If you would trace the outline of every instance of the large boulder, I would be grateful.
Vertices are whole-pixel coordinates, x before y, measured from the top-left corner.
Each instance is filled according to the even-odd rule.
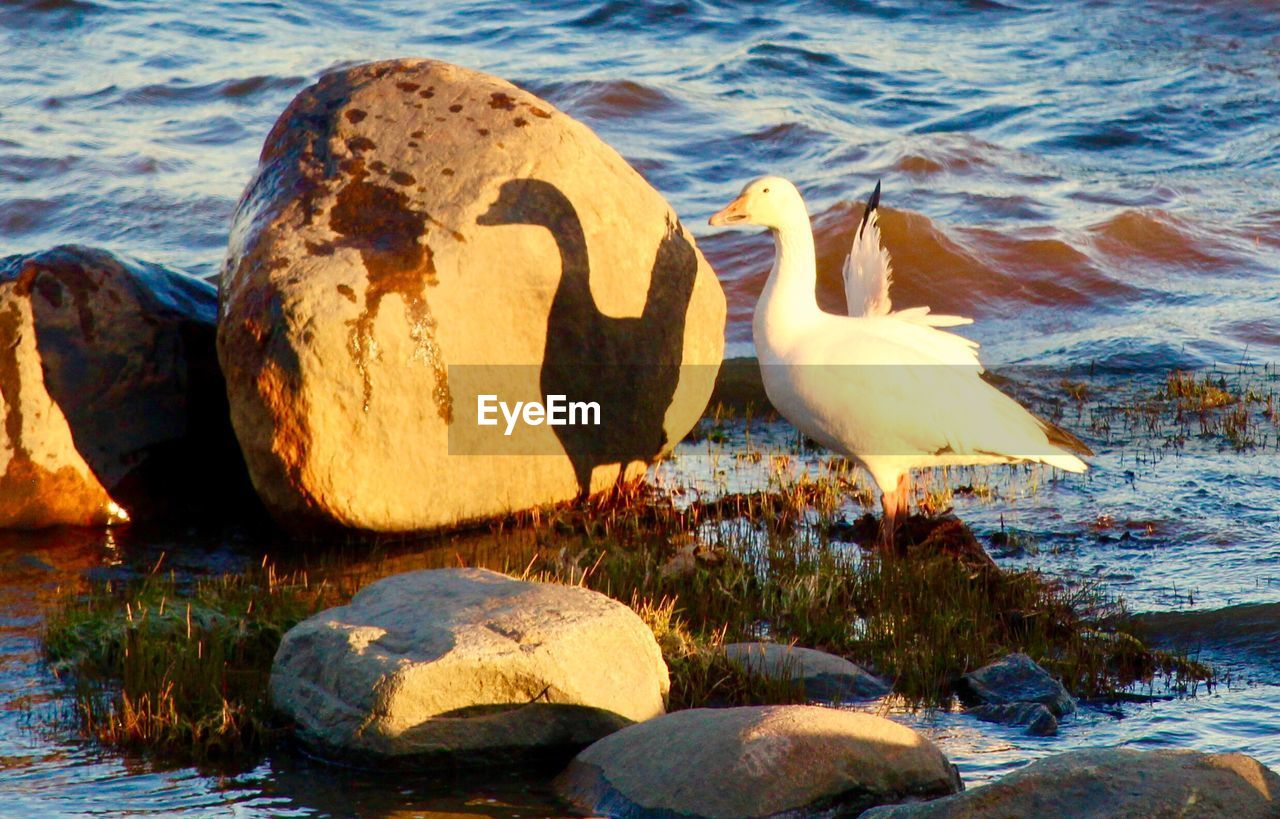
[[[169,511],[175,505],[216,506],[235,485],[246,486],[244,468],[231,431],[224,386],[215,358],[216,292],[211,285],[168,269],[89,248],[63,245],[43,252],[0,259],[0,388],[4,423],[0,458],[0,527],[37,527],[60,524],[97,525]]]
[[[342,756],[495,762],[569,755],[602,736],[627,725],[662,714],[669,685],[668,671],[650,629],[626,606],[585,588],[519,581],[484,569],[448,569],[411,572],[385,578],[363,589],[347,605],[319,613],[287,632],[275,658],[270,682],[273,704],[296,723],[302,739],[323,752]]]
[[[867,714],[814,706],[765,706],[680,711],[608,735],[579,754],[556,782],[562,795],[586,812],[613,817],[672,816],[699,817],[751,817],[809,815],[823,810],[849,816],[874,805],[949,795],[963,789],[956,770],[928,739],[901,724]]]
[[[227,381],[235,428],[260,495],[279,520],[295,530],[411,531],[445,527],[601,490],[671,448],[695,424],[709,397],[723,350],[724,297],[715,276],[664,199],[590,130],[535,96],[496,78],[438,61],[396,60],[336,71],[298,95],[267,137],[258,171],[238,206],[222,279],[218,350]],[[583,406],[576,425],[517,423],[512,436],[495,402],[479,410],[483,394],[502,402],[597,402],[598,417]]]
[[[879,698],[892,690],[889,684],[846,659],[823,651],[784,644],[764,642],[744,642],[725,645],[724,650],[729,659],[739,663],[752,673],[774,679],[788,679],[800,682],[809,700],[836,703]]]
[[[1209,754],[1184,750],[1139,751],[1123,748],[1077,750],[1039,760],[990,784],[957,795],[921,804],[877,808],[862,814],[862,819],[920,818],[939,819],[1034,819],[1068,815],[1077,819],[1110,819],[1114,817],[1142,817],[1146,819],[1189,819],[1227,817],[1234,819],[1272,819],[1280,815],[1280,776],[1255,760],[1242,754]]]

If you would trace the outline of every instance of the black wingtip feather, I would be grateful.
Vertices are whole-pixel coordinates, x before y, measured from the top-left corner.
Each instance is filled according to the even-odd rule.
[[[881,191],[881,181],[878,180],[874,190],[866,204],[856,236],[860,239],[872,212],[874,212],[879,206]]]

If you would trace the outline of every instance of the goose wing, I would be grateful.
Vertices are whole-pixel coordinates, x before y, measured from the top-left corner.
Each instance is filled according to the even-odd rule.
[[[942,329],[927,320],[932,317],[915,311],[927,311],[928,308],[912,308],[908,310],[893,312],[886,316],[860,319],[857,332],[863,337],[872,337],[888,345],[887,349],[900,350],[891,358],[897,363],[961,366],[971,368],[979,375],[984,369],[979,358],[979,342]],[[944,315],[931,318],[958,318]]]
[[[879,181],[867,202],[849,254],[842,269],[848,316],[867,317],[893,315],[901,320],[929,327],[948,327],[973,323],[971,318],[950,315],[932,314],[928,306],[893,311],[889,292],[893,278],[891,258],[883,243],[879,223],[879,208],[881,185]]]
[[[863,317],[886,315],[892,310],[889,291],[892,281],[892,266],[888,251],[882,246],[877,207],[880,199],[881,185],[879,181],[867,203],[850,251],[843,266],[843,278],[847,304],[847,311],[850,316]]]

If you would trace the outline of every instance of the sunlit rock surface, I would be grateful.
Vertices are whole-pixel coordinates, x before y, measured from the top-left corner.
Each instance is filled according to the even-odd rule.
[[[611,734],[579,754],[557,781],[560,792],[583,811],[611,817],[676,816],[703,817],[743,817],[829,815],[853,815],[874,805],[954,794],[962,788],[956,769],[930,741],[910,728],[873,715],[816,706],[766,706],[679,711]]]
[[[1209,754],[1186,750],[1139,751],[1123,747],[1073,751],[1042,759],[996,781],[956,796],[921,804],[878,808],[863,814],[863,819],[884,819],[914,817],[937,819],[991,819],[1013,817],[1036,819],[1066,815],[1078,819],[1111,819],[1115,817],[1143,817],[1147,819],[1207,819],[1215,818],[1248,819],[1280,816],[1280,776],[1250,757],[1240,754]]]
[[[389,577],[364,588],[345,606],[318,613],[285,634],[272,668],[271,693],[275,706],[296,722],[301,738],[324,753],[346,756],[407,757],[495,763],[568,755],[614,730],[662,714],[669,681],[667,669],[651,631],[631,609],[601,594],[583,588],[519,581],[485,569],[450,569],[412,572]]]
[[[94,525],[218,505],[220,498],[235,497],[234,485],[244,483],[244,468],[231,433],[223,383],[213,354],[217,296],[210,285],[168,269],[85,247],[61,246],[49,250],[0,260],[0,395],[3,399],[3,447],[0,451],[0,527],[36,527],[60,524]]]
[[[259,168],[238,206],[221,284],[220,360],[227,377],[233,421],[258,491],[276,517],[293,530],[413,531],[444,527],[604,489],[623,471],[632,476],[682,438],[706,406],[723,350],[725,298],[713,273],[662,196],[591,131],[544,101],[497,78],[436,61],[396,60],[333,72],[295,98],[266,140]],[[602,405],[600,426],[528,426],[507,437],[502,427],[479,427],[477,397],[488,392],[506,401],[541,401],[555,394]]]

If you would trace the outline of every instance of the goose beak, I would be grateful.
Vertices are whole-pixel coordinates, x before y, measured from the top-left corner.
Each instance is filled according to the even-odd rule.
[[[746,221],[749,217],[744,196],[739,196],[720,211],[710,217],[709,222],[710,226],[726,226]]]

